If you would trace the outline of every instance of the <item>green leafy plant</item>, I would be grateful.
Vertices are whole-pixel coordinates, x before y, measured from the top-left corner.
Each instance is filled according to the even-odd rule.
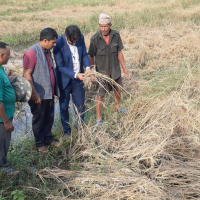
[[[16,190],[12,192],[11,195],[13,196],[13,200],[23,200],[27,197],[25,195],[22,191]]]

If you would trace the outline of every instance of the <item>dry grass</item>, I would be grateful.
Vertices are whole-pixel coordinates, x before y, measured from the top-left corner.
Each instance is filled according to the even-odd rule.
[[[200,133],[200,116],[193,106],[193,99],[198,97],[200,91],[196,84],[197,79],[188,74],[183,85],[181,90],[170,94],[166,99],[162,100],[157,99],[149,100],[140,99],[134,102],[130,107],[129,114],[120,119],[115,115],[101,127],[89,127],[80,134],[77,143],[68,155],[72,165],[77,158],[81,161],[84,157],[84,162],[80,163],[82,170],[76,172],[72,171],[57,169],[44,169],[39,171],[38,174],[43,181],[48,178],[54,179],[62,185],[59,197],[49,197],[49,199],[66,199],[70,198],[81,199],[85,198],[92,199],[139,199],[199,199],[200,195],[200,185],[199,181],[200,175],[199,167],[200,157],[199,151],[200,145],[199,137]],[[62,193],[65,190],[69,191],[67,196]]]
[[[91,70],[90,71],[87,75],[85,80],[84,81],[84,87],[88,89],[91,89],[93,84],[93,83],[97,83],[98,84],[106,90],[107,90],[105,84],[107,83],[111,86],[114,91],[115,91],[117,87],[121,92],[123,94],[126,96],[131,96],[127,90],[115,82],[113,79],[106,75],[96,72],[95,69]],[[108,90],[107,92],[109,93]]]
[[[200,41],[200,31],[199,26],[192,23],[181,23],[171,26],[167,26],[163,28],[141,28],[134,31],[130,33],[126,30],[121,31],[122,38],[126,51],[124,51],[125,56],[128,63],[133,64],[137,67],[143,70],[157,70],[167,66],[179,67],[187,63],[199,63],[200,48],[198,44]]]
[[[72,170],[68,170],[56,168],[52,169],[47,168],[39,170],[38,174],[43,182],[50,178],[58,182],[58,194],[56,195],[48,191],[47,199],[55,200],[74,199],[124,199],[149,200],[153,199],[164,200],[200,199],[200,173],[199,169],[200,157],[199,149],[200,145],[199,137],[200,132],[199,98],[200,92],[199,83],[200,29],[199,1],[195,0],[159,1],[151,0],[135,1],[137,0],[111,1],[112,5],[104,5],[103,1],[99,1],[99,5],[93,7],[85,5],[90,2],[86,0],[76,6],[72,5],[66,5],[59,9],[44,11],[39,10],[27,13],[12,14],[8,16],[0,16],[1,22],[1,36],[9,35],[38,33],[43,27],[50,26],[54,27],[59,33],[63,33],[67,23],[76,23],[89,33],[85,36],[86,47],[89,47],[90,38],[99,29],[95,24],[99,13],[104,12],[113,16],[113,29],[119,29],[125,47],[123,51],[126,62],[132,75],[132,79],[125,82],[125,88],[136,98],[128,103],[129,111],[127,115],[123,116],[111,112],[109,119],[100,127],[92,126],[91,123],[74,139],[78,141],[67,156]],[[93,76],[100,82],[105,78],[92,71],[85,83],[88,87]],[[160,92],[160,97],[156,89],[159,85],[164,85]],[[180,74],[175,78],[178,80],[173,80],[174,74]],[[20,68],[15,71],[21,73]],[[79,168],[75,168],[78,162]],[[165,92],[168,88],[172,89]]]

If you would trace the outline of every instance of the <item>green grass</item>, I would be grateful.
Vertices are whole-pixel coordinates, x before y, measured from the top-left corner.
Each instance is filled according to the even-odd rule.
[[[50,152],[46,154],[42,154],[37,152],[35,145],[34,139],[25,139],[21,138],[21,140],[11,145],[9,150],[8,159],[10,163],[15,169],[20,170],[20,176],[13,176],[15,177],[0,174],[0,188],[3,188],[0,192],[0,199],[4,197],[6,200],[11,199],[11,192],[17,190],[22,191],[26,195],[28,200],[39,200],[43,199],[50,194],[50,190],[55,196],[58,191],[58,183],[52,180],[48,179],[44,184],[39,177],[35,175],[36,174],[29,169],[34,166],[37,170],[47,167],[51,168],[55,166],[73,170],[68,164],[68,159],[66,156],[69,150],[70,146],[70,141],[65,139],[63,136],[62,128],[59,119],[54,122],[54,139],[57,140],[58,138],[62,145],[60,148],[50,147],[48,148]],[[30,187],[38,188],[40,191],[27,188]],[[76,132],[73,126],[73,131],[75,136],[77,131]],[[72,145],[76,142],[74,141]]]
[[[61,7],[67,5],[71,5],[75,6],[78,5],[89,6],[93,6],[106,5],[113,6],[115,5],[117,1],[115,0],[106,1],[100,0],[49,0],[32,0],[28,1],[22,0],[11,0],[3,1],[5,0],[0,0],[0,5],[8,5],[8,6],[12,5],[26,7],[35,11],[44,10],[50,10]]]
[[[44,199],[51,194],[57,195],[61,189],[59,184],[55,181],[51,179],[46,179],[44,184],[39,177],[35,173],[30,170],[30,167],[34,167],[39,170],[47,167],[51,168],[56,167],[63,169],[74,171],[82,170],[80,163],[82,159],[76,160],[71,164],[68,163],[68,157],[67,157],[69,149],[75,145],[78,132],[77,131],[74,124],[72,124],[72,120],[70,118],[70,125],[72,129],[73,136],[73,140],[71,144],[69,139],[65,139],[62,126],[60,122],[60,118],[58,114],[54,122],[53,130],[54,140],[61,142],[61,147],[58,148],[49,146],[49,153],[45,154],[38,153],[35,145],[34,138],[28,139],[21,138],[18,142],[13,142],[10,147],[8,157],[9,162],[13,167],[15,169],[20,171],[20,176],[9,176],[5,175],[0,172],[0,200],[11,200],[12,198],[11,193],[17,190],[22,191],[26,196],[28,200],[39,200]],[[93,109],[85,113],[85,120],[86,124],[94,125],[95,121],[95,109]],[[65,195],[67,195],[67,191],[64,191]],[[38,188],[35,190],[30,188]]]
[[[11,36],[11,35],[0,36],[0,41],[4,41],[5,42],[11,46],[13,47],[18,45],[19,46],[27,44],[32,44],[37,41],[39,41],[39,32],[34,32],[30,35],[29,33],[17,34]]]

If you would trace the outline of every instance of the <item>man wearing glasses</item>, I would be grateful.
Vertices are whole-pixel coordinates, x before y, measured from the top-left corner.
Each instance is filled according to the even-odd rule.
[[[83,34],[81,34],[80,29],[75,25],[69,25],[66,29],[64,34],[57,39],[56,45],[53,50],[54,55],[57,67],[56,68],[59,90],[60,88],[60,96],[59,100],[60,106],[61,121],[63,126],[65,136],[68,137],[71,135],[71,129],[69,125],[69,114],[68,110],[70,98],[70,94],[72,95],[72,99],[74,104],[74,109],[76,114],[80,114],[81,121],[83,122],[84,118],[84,113],[85,109],[84,107],[85,91],[83,87],[83,81],[86,75],[90,69],[90,63],[89,58],[87,53]],[[82,128],[78,125],[77,123],[77,128]],[[84,66],[87,72],[85,73]]]

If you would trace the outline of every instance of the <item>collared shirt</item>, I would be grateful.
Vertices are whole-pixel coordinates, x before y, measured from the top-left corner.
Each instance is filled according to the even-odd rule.
[[[73,69],[75,73],[74,79],[75,78],[77,78],[77,74],[80,73],[80,66],[79,55],[77,46],[69,44],[66,38],[66,41],[70,49],[72,57],[73,65]],[[86,69],[90,68],[90,66],[87,66]]]
[[[35,66],[37,62],[37,58],[34,50],[32,49],[30,49],[26,51],[23,57],[23,67],[25,68],[34,70]],[[52,64],[51,63],[49,56],[49,51],[47,50],[45,51],[44,49],[44,55],[45,53],[46,60],[48,64],[50,77],[52,89],[52,96],[54,96],[55,84],[55,77]]]
[[[110,38],[108,46],[102,36],[100,31],[93,35],[91,39],[90,44],[88,55],[93,56],[91,57],[95,56],[95,60],[96,70],[101,73],[113,77],[111,78],[115,80],[118,79],[121,75],[121,70],[118,58],[118,51],[121,51],[123,48],[123,46],[121,38],[119,32],[111,29],[110,32]]]
[[[6,114],[8,118],[9,119],[13,117],[15,111],[15,107],[16,97],[15,92],[12,86],[11,85],[9,80],[6,75],[2,66],[0,68],[0,103],[3,103]],[[0,117],[0,122],[2,122],[2,120]]]
[[[78,73],[80,72],[80,64],[78,50],[76,46],[74,45],[69,44],[67,40],[66,38],[66,40],[71,52],[73,64],[73,69],[75,73],[74,79],[75,78],[76,78]]]

